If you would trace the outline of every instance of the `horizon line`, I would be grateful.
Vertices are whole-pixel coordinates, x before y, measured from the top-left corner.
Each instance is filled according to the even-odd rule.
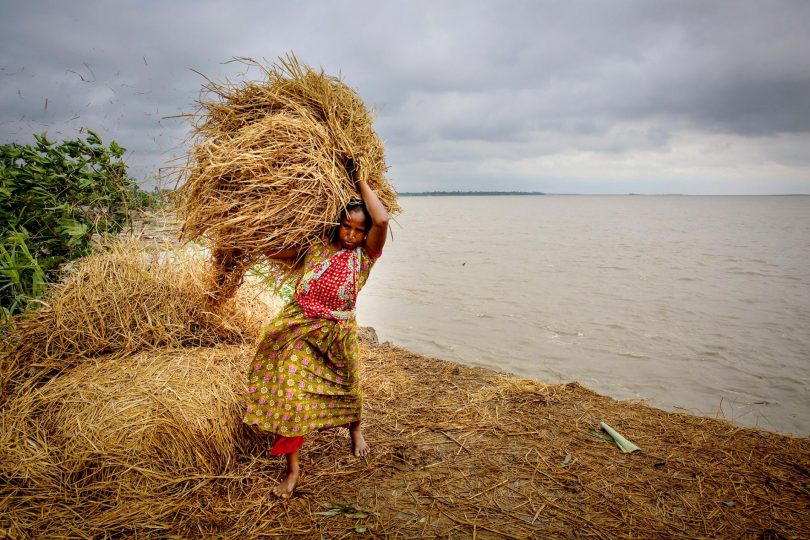
[[[749,196],[751,197],[770,196],[777,197],[800,196],[810,196],[810,193],[753,193],[704,194],[684,193],[640,193],[636,192],[618,193],[577,193],[529,191],[476,190],[456,190],[452,191],[442,190],[436,190],[432,191],[410,191],[396,192],[400,196],[481,196],[498,195],[541,196],[545,195],[556,196],[695,196],[718,197],[726,196],[745,197]]]

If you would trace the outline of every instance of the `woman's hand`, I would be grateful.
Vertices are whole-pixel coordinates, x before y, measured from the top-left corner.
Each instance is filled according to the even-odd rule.
[[[346,159],[345,166],[350,178],[357,184],[356,177],[356,166],[353,158],[350,157]]]
[[[365,244],[367,252],[371,255],[375,257],[379,256],[387,238],[388,221],[389,217],[387,212],[372,189],[368,186],[367,182],[358,179],[356,173],[357,171],[356,164],[353,158],[350,157],[346,159],[345,166],[350,177],[354,182],[371,217],[372,221],[371,229],[367,233]]]

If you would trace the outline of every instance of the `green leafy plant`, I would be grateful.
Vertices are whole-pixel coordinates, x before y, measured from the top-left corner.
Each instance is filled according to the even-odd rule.
[[[23,310],[27,306],[29,299],[42,296],[46,293],[45,273],[30,252],[28,245],[28,236],[26,232],[19,232],[13,231],[5,237],[5,243],[0,244],[0,293],[4,299],[9,299],[1,307],[3,311],[3,318],[7,319],[11,314]]]
[[[35,145],[23,145],[12,143],[0,146],[0,305],[4,319],[26,308],[31,299],[44,295],[47,281],[52,281],[63,263],[90,253],[94,237],[118,233],[128,221],[130,211],[141,202],[137,185],[126,173],[126,165],[122,158],[125,150],[114,141],[106,147],[95,132],[88,130],[86,138],[56,143],[49,140],[45,134],[35,136]]]

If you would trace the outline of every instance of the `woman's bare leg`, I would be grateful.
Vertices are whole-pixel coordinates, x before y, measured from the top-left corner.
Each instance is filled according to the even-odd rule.
[[[300,475],[299,456],[299,451],[298,449],[291,453],[286,454],[287,464],[287,474],[283,480],[275,487],[273,489],[273,493],[280,498],[287,498],[291,496],[298,480]]]
[[[358,420],[350,423],[349,428],[352,444],[352,452],[357,457],[365,457],[370,451],[370,449],[364,438],[361,427],[361,422]]]

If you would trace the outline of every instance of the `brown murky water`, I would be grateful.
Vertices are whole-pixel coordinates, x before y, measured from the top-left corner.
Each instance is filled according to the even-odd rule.
[[[359,323],[374,326],[383,340],[391,340],[417,352],[507,371],[551,382],[577,380],[598,391],[621,399],[642,398],[657,406],[730,419],[738,423],[807,436],[810,429],[810,197],[503,196],[499,197],[406,197],[401,200],[405,211],[393,226],[394,234],[359,301]]]

